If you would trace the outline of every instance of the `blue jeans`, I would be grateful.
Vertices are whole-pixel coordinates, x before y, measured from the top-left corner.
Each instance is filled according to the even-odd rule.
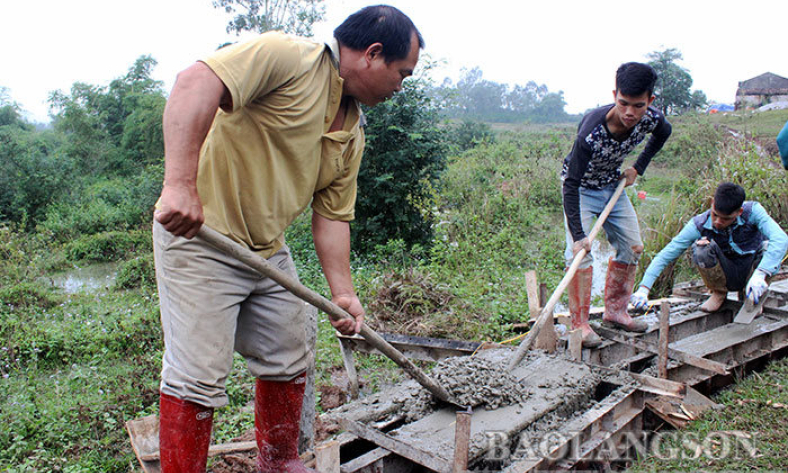
[[[615,261],[627,264],[636,264],[642,252],[643,244],[640,235],[638,219],[633,207],[625,191],[619,198],[603,225],[608,241],[616,251]],[[606,188],[599,190],[580,187],[579,191],[580,199],[580,210],[583,229],[587,236],[593,226],[592,219],[600,215],[614,193],[618,183],[614,183]],[[574,255],[572,249],[574,242],[566,224],[565,218],[566,240],[565,256],[567,267],[571,264]],[[591,266],[593,259],[589,252],[580,263],[580,270]]]

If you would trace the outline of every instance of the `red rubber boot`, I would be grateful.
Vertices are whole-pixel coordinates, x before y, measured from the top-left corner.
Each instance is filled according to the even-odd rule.
[[[161,472],[166,473],[205,473],[213,419],[213,409],[193,402],[183,400],[160,392],[160,421],[159,436]]]
[[[306,375],[302,374],[290,381],[282,382],[257,379],[256,386],[255,409],[255,431],[257,444],[259,449],[258,464],[261,473],[306,473],[315,471],[304,466],[298,455],[298,445],[301,411],[304,396]]]
[[[645,332],[648,328],[648,323],[639,318],[633,318],[627,313],[627,308],[633,289],[637,264],[628,264],[614,261],[611,257],[608,267],[605,289],[605,308],[603,322],[611,326],[633,332]]]
[[[602,340],[593,330],[588,323],[589,319],[590,303],[592,287],[593,268],[589,267],[584,269],[578,269],[568,286],[569,309],[571,318],[572,329],[582,329],[582,346],[589,348],[593,348],[601,345]]]

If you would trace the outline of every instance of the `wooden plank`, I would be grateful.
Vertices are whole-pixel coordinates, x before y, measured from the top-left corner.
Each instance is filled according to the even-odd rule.
[[[533,321],[537,318],[540,311],[539,295],[539,291],[536,273],[534,270],[528,270],[525,275],[526,292],[528,303],[530,317]]]
[[[458,411],[456,415],[455,444],[452,469],[452,473],[465,473],[468,466],[469,447],[471,427],[471,420],[472,412],[470,408],[466,411]]]
[[[755,320],[750,324],[730,324],[694,335],[671,344],[678,349],[696,356],[707,356],[741,344],[760,337],[771,332],[775,332],[788,326],[788,319],[776,321],[770,318],[763,317]]]
[[[329,441],[318,446],[315,450],[315,469],[320,473],[340,473],[340,446],[339,442],[333,441]]]
[[[542,309],[540,292],[540,288],[537,281],[536,272],[532,270],[526,273],[526,289],[529,307],[529,312],[533,320],[535,315],[540,313]],[[549,316],[542,329],[539,333],[534,343],[535,348],[544,350],[550,353],[555,352],[556,348],[557,337],[555,331],[554,318]]]
[[[394,454],[390,451],[379,447],[340,465],[340,471],[343,473],[356,473],[363,470],[365,471],[370,468],[375,467],[381,463],[385,459]]]
[[[675,348],[668,348],[667,353],[670,358],[693,366],[720,374],[725,375],[729,374],[727,367],[724,364],[688,353]],[[641,350],[656,354],[660,353],[658,347],[651,343],[641,340],[620,335],[618,332],[601,326],[596,326],[595,330],[599,335],[623,344],[629,345]]]
[[[645,392],[671,397],[685,397],[687,387],[685,384],[667,379],[663,379],[639,373],[636,373],[624,370],[619,370],[603,366],[591,364],[594,368],[608,374],[613,377],[619,376],[632,379],[640,383],[638,389]]]
[[[482,343],[468,341],[411,336],[398,334],[380,333],[381,337],[409,358],[430,361],[438,361],[448,357],[470,355],[481,348]],[[337,333],[338,338],[345,341],[352,350],[365,353],[381,353],[361,337],[357,335],[348,336]]]
[[[659,377],[663,379],[668,379],[668,372],[667,368],[669,344],[669,332],[670,304],[664,301],[661,305],[659,332],[658,353],[658,360],[657,364]]]
[[[568,348],[569,354],[571,359],[575,361],[582,361],[582,329],[571,330],[568,334]]]
[[[348,378],[351,399],[357,399],[359,395],[359,383],[352,350],[348,341],[344,338],[338,337],[341,354]]]
[[[452,473],[449,461],[439,456],[418,449],[386,434],[367,427],[357,422],[345,420],[342,423],[343,428],[362,438],[378,445],[420,465],[427,467],[439,473]]]
[[[159,426],[158,415],[155,414],[136,419],[131,420],[124,423],[130,438],[132,448],[142,468],[145,473],[160,473],[161,470],[158,458],[159,445],[158,436]],[[155,458],[149,457],[155,453]]]
[[[685,395],[687,387],[685,384],[678,382],[654,377],[642,374],[629,372],[628,375],[637,381],[641,384],[641,390],[652,393],[659,394],[671,397],[680,397]]]
[[[227,454],[252,451],[257,450],[257,445],[255,441],[243,441],[241,442],[232,442],[210,445],[208,451],[208,457],[210,457]],[[154,451],[144,456],[143,459],[147,461],[159,461],[160,456],[158,448]]]

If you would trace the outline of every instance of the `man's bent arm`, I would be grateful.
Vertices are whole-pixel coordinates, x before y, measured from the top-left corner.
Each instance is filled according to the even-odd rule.
[[[672,133],[672,127],[663,115],[660,125],[653,131],[651,136],[644,149],[639,156],[633,166],[637,170],[638,174],[642,176],[651,160],[662,148]]]
[[[315,247],[322,268],[332,294],[332,301],[356,318],[356,322],[345,320],[332,324],[336,329],[345,334],[358,333],[363,319],[364,311],[354,289],[350,269],[350,230],[348,222],[329,219],[313,211],[312,220],[312,230]]]
[[[164,111],[163,122],[165,153],[165,177],[159,206],[154,217],[171,233],[191,238],[196,234],[204,220],[201,204],[196,185],[200,150],[207,135],[219,106],[225,106],[230,96],[224,84],[208,66],[201,62],[197,62],[179,74]]]
[[[769,240],[768,246],[757,268],[772,276],[779,270],[781,262],[788,250],[788,237],[779,225],[770,217],[761,204],[756,202],[753,206],[752,218],[765,238]]]
[[[691,219],[684,227],[679,234],[674,237],[669,244],[662,249],[652,261],[646,270],[640,285],[650,289],[657,278],[662,272],[666,266],[674,261],[688,248],[702,236]]]

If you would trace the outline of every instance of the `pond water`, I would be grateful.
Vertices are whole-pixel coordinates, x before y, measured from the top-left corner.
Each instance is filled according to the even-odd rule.
[[[114,282],[116,278],[118,263],[98,263],[64,272],[48,277],[47,280],[55,287],[59,288],[65,292],[71,294],[82,292],[98,292],[111,286]]]

